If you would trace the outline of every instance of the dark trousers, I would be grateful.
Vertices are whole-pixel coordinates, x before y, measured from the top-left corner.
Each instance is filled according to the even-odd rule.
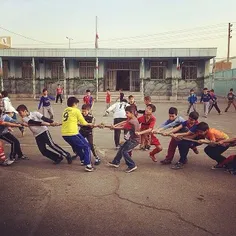
[[[56,102],[57,104],[59,97],[60,99],[61,104],[62,102],[62,94],[57,94],[56,97]]]
[[[10,143],[11,146],[10,159],[16,158],[16,155],[18,155],[18,158],[21,158],[23,155],[20,145],[19,140],[9,132],[4,134],[3,133],[0,137],[0,139],[1,139],[9,143]]]
[[[66,157],[69,153],[64,150],[56,144],[53,141],[49,132],[50,131],[46,131],[36,137],[36,142],[39,149],[43,156],[44,156],[54,161],[58,161],[56,160],[63,158],[61,157]],[[47,149],[47,145],[53,150],[54,151]]]
[[[91,150],[94,156],[94,157],[98,157],[95,145],[93,142],[93,134],[91,133],[88,134],[80,133],[88,142],[90,145]]]
[[[121,158],[122,160],[122,156],[124,157],[126,164],[129,168],[131,168],[135,167],[135,162],[131,159],[130,154],[129,152],[133,150],[139,143],[137,141],[131,140],[127,140],[120,148],[117,153],[112,163],[116,164],[120,164]]]
[[[78,135],[68,136],[63,136],[63,138],[72,148],[74,152],[78,155],[79,155],[81,161],[83,160],[85,165],[87,165],[91,164],[91,155],[90,151],[91,151],[89,143],[86,140],[81,134],[76,134]]]
[[[114,130],[114,138],[115,146],[118,146],[120,143],[120,138],[121,130]],[[113,125],[114,124],[115,125],[123,121],[125,121],[128,119],[124,118],[115,118],[114,121]]]
[[[211,111],[213,107],[217,110],[218,113],[222,113],[221,112],[218,106],[217,102],[215,102],[211,104],[209,110],[209,114],[210,112]]]
[[[228,105],[226,109],[225,108],[225,112],[227,112],[231,105],[232,103],[236,111],[236,104],[235,100],[228,100]]]
[[[210,158],[214,160],[218,163],[219,163],[223,162],[226,158],[223,156],[221,154],[226,151],[229,147],[230,146],[221,146],[219,145],[215,146],[211,146],[207,145],[209,146],[205,147],[204,151]]]
[[[190,148],[193,148],[200,145],[200,144],[195,143],[190,141],[186,141],[184,140],[179,142],[178,141],[178,145],[180,157],[179,162],[183,163],[184,164],[185,164],[187,160],[187,156]]]

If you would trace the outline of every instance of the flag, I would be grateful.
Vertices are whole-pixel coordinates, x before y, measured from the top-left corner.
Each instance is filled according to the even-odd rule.
[[[97,50],[98,46],[98,41],[99,37],[97,32],[96,34],[95,41],[95,47]]]

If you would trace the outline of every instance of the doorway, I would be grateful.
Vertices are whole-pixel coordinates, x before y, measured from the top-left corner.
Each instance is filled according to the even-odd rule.
[[[116,90],[119,90],[121,88],[125,91],[129,91],[130,89],[130,71],[128,70],[118,70],[117,73],[117,77],[116,82],[117,80],[116,86]]]

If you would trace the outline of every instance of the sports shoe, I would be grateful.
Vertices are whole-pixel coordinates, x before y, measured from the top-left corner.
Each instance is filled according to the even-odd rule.
[[[216,164],[216,165],[211,167],[211,169],[224,169],[224,166],[220,164]]]
[[[94,168],[90,165],[89,167],[88,164],[85,168],[85,171],[90,172],[94,171]]]
[[[95,160],[94,165],[99,165],[101,163],[101,159],[98,157],[96,157]]]
[[[178,162],[170,168],[177,170],[178,169],[182,169],[184,165],[183,163],[179,162]]]
[[[153,162],[157,162],[157,160],[155,156],[153,154],[149,153],[149,157],[151,158]]]
[[[72,164],[72,158],[69,152],[66,156],[67,162],[68,164]]]
[[[236,169],[227,169],[226,172],[232,174],[232,175],[236,175]]]
[[[81,160],[80,162],[81,166],[84,166],[84,160]]]
[[[196,147],[192,148],[192,149],[195,154],[199,154],[199,152],[197,148]]]
[[[14,161],[7,159],[0,165],[7,166],[8,166],[14,163]]]
[[[136,170],[137,168],[137,166],[135,166],[131,168],[128,167],[125,171],[126,173],[130,173]]]
[[[111,162],[108,162],[108,166],[112,167],[119,168],[119,164],[115,164]]]
[[[168,165],[171,164],[171,160],[167,159],[165,159],[159,162],[164,165]]]
[[[18,156],[18,159],[27,160],[28,160],[30,159],[26,156],[24,155],[22,156]]]
[[[145,148],[145,150],[150,150],[151,146],[150,145],[146,145]]]
[[[114,148],[118,150],[119,148],[120,150],[120,145],[119,145]]]

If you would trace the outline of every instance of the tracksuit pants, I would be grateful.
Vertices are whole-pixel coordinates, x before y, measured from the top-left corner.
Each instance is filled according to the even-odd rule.
[[[53,111],[52,107],[50,106],[46,106],[48,107],[43,106],[42,108],[43,116],[49,118],[49,119],[53,119],[54,114]]]
[[[59,98],[61,103],[62,103],[62,94],[57,94],[56,97],[56,104],[58,101]]]
[[[52,160],[53,161],[57,161],[58,159],[62,159],[63,157],[67,157],[67,156],[69,153],[53,142],[52,138],[49,132],[50,131],[46,131],[41,134],[35,137],[37,145],[42,155]],[[52,151],[47,148],[48,145],[52,150]]]

